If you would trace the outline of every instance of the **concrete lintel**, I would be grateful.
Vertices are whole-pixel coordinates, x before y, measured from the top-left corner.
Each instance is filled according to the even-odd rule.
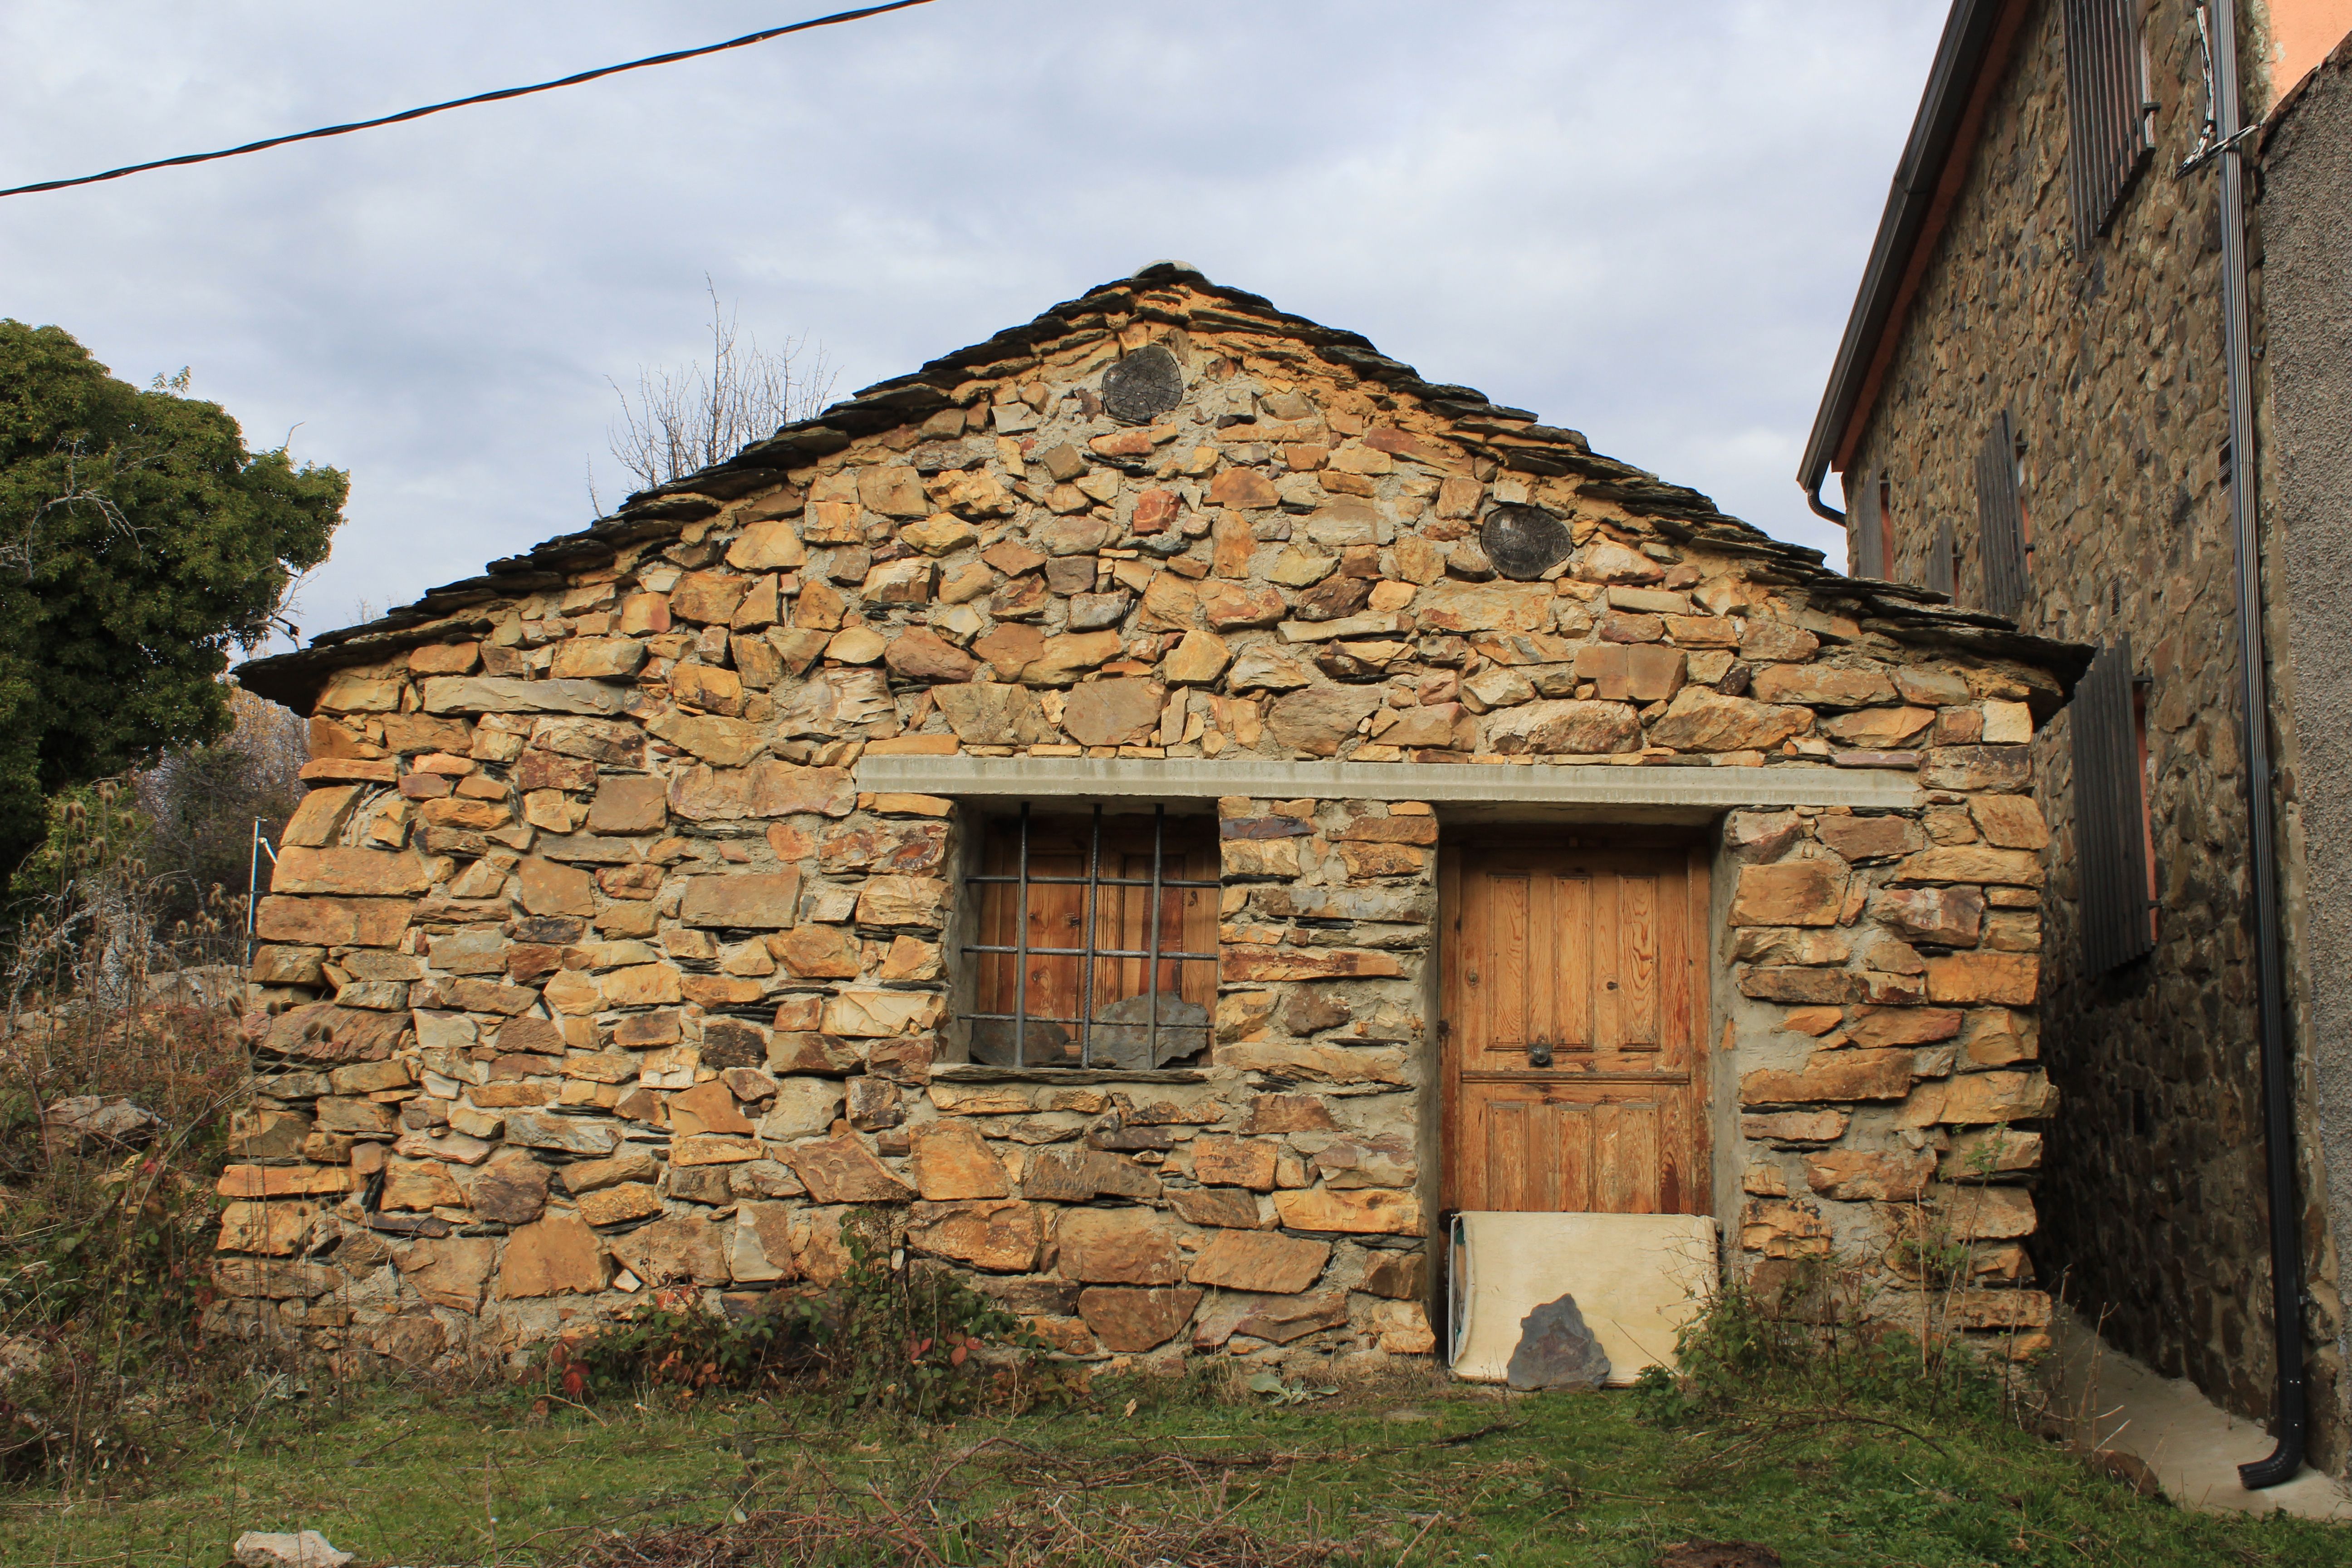
[[[886,755],[864,757],[855,770],[862,790],[921,793],[951,797],[1137,797],[1168,799],[1228,795],[1427,801],[1433,804],[1610,806],[1717,810],[1743,806],[1916,807],[1924,797],[1915,774],[1892,770],[1847,770],[1815,764],[1733,767],[1371,763],[1208,759],[1124,759]]]

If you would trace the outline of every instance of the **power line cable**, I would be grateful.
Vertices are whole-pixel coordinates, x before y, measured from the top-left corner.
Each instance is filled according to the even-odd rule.
[[[671,52],[605,67],[537,84],[487,92],[425,106],[379,118],[274,137],[220,151],[172,157],[118,168],[96,174],[51,181],[0,190],[0,197],[58,190],[105,182],[152,170],[216,161],[301,142],[330,137],[409,121],[449,110],[518,98],[589,82],[622,72],[689,59],[757,44],[784,36],[871,17],[930,3],[927,0],[894,0],[887,4],[876,5],[761,31],[717,44]]]

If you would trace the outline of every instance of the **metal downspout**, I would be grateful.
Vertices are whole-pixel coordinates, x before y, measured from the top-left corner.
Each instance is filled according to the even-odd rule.
[[[1806,489],[1806,498],[1809,507],[1816,515],[1843,527],[1847,520],[1847,514],[1829,506],[1821,497],[1820,487],[1822,480],[1816,480]]]
[[[2251,382],[2250,313],[2235,0],[2211,0],[2214,132],[2219,148],[2226,386],[2231,458],[2230,500],[2233,533],[2243,746],[2256,929],[2260,1059],[2264,1121],[2277,1384],[2273,1454],[2239,1467],[2243,1486],[2255,1490],[2285,1482],[2301,1471],[2305,1457],[2307,1415],[2291,1067],[2285,1026],[2265,653],[2263,625],[2261,541],[2252,489],[2256,467]]]

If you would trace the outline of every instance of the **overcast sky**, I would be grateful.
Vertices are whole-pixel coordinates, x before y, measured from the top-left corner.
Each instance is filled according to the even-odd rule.
[[[127,380],[193,367],[193,393],[227,406],[250,441],[352,471],[349,519],[297,609],[307,633],[336,626],[589,521],[592,461],[607,507],[629,488],[606,448],[617,380],[704,352],[706,273],[761,339],[821,344],[846,394],[1162,257],[1327,323],[1362,331],[1391,356],[1587,433],[1595,447],[1706,491],[1735,515],[1843,557],[1791,480],[1947,7],[1934,0],[943,0],[910,11],[414,124],[0,204],[0,315],[66,327]],[[0,9],[0,187],[224,145],[588,68],[822,14],[826,0],[315,4],[315,0],[11,0]]]

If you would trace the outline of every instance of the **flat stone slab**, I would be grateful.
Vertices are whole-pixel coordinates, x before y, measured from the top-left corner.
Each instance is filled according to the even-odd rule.
[[[240,1568],[340,1568],[352,1560],[352,1554],[334,1548],[320,1531],[306,1530],[297,1532],[245,1531],[232,1546],[233,1560]]]
[[[1514,1390],[1566,1389],[1591,1390],[1602,1386],[1610,1380],[1611,1364],[1604,1350],[1583,1319],[1572,1296],[1538,1305],[1521,1321],[1520,1336],[1507,1365],[1507,1383]]]

